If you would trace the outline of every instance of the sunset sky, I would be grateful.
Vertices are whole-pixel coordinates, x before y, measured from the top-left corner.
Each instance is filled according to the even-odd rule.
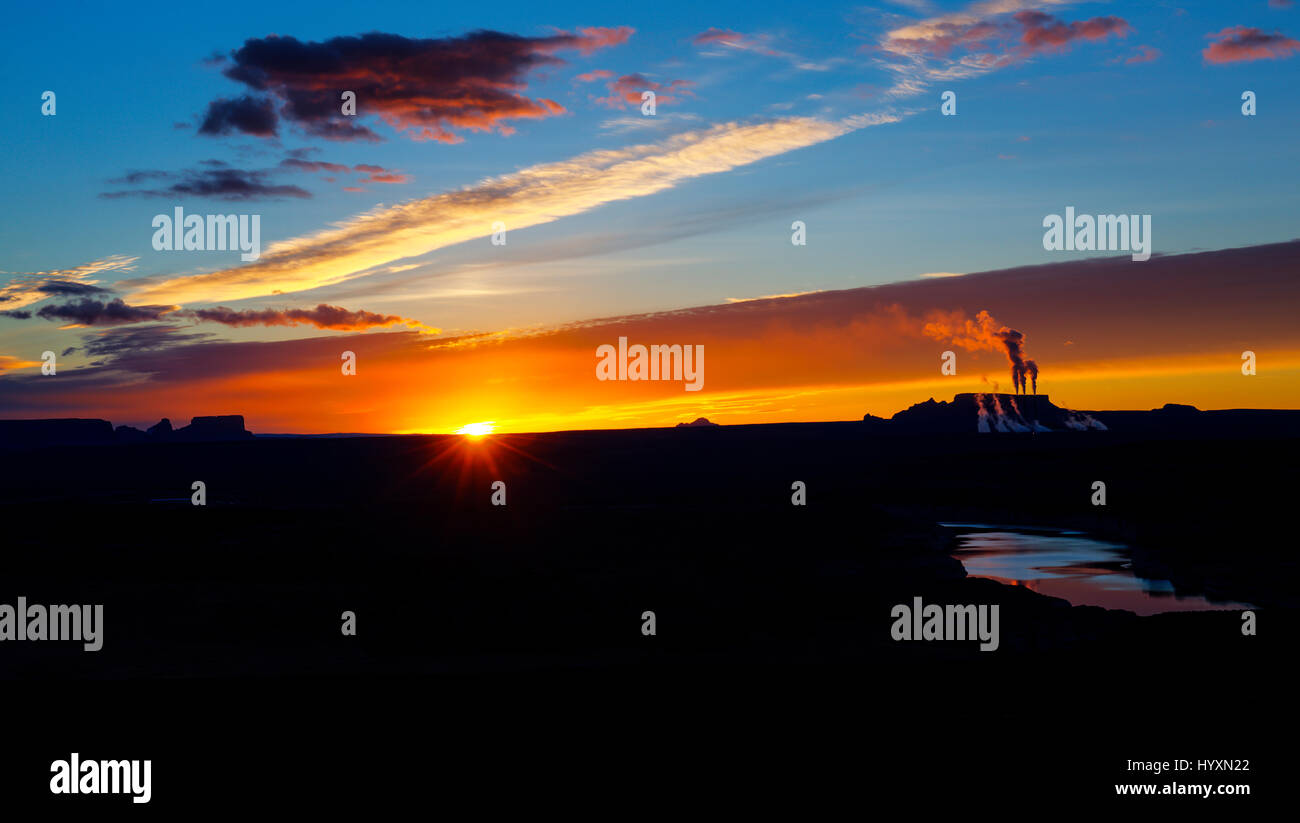
[[[1296,227],[1300,121],[1300,4],[1285,1],[1106,3],[899,0],[871,5],[667,2],[636,9],[597,4],[227,4],[181,15],[172,4],[10,10],[14,40],[5,51],[7,110],[0,229],[0,418],[93,416],[138,426],[208,414],[244,414],[253,432],[444,432],[485,420],[506,431],[670,425],[703,416],[720,423],[854,419],[965,391],[1010,390],[1004,354],[926,333],[927,324],[963,324],[982,311],[1026,335],[1026,352],[1042,366],[1039,390],[1072,409],[1147,408],[1177,401],[1207,408],[1300,407],[1300,233]],[[1070,206],[1082,214],[1151,214],[1155,257],[1135,263],[1127,252],[1045,251],[1042,220]],[[595,348],[623,336],[633,343],[705,346],[704,390],[687,393],[680,382],[597,381]],[[155,251],[153,217],[186,213],[260,215],[262,258],[244,263],[238,251]],[[940,375],[942,351],[958,351],[958,375]],[[356,91],[357,116],[341,115],[341,91]],[[59,354],[57,375],[39,374],[44,351]],[[1257,353],[1258,375],[1240,374],[1244,350]],[[956,92],[957,116],[942,116],[940,95]],[[341,374],[341,352],[357,354],[357,375]],[[641,114],[642,91],[657,92],[655,116]],[[1256,93],[1257,115],[1242,116],[1242,91]],[[792,222],[806,223],[807,245],[791,244]],[[56,92],[56,115],[41,115],[43,91]],[[505,224],[506,244],[492,243],[495,222]]]

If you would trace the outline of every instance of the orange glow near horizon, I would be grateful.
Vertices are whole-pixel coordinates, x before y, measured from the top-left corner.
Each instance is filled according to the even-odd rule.
[[[464,352],[434,361],[400,358],[387,362],[367,361],[367,371],[345,380],[312,365],[215,378],[192,384],[140,385],[129,390],[77,398],[82,404],[63,406],[46,416],[99,418],[144,427],[165,416],[176,422],[200,415],[241,414],[253,433],[297,433],[362,432],[408,434],[456,433],[475,444],[499,433],[669,427],[701,417],[723,425],[860,420],[865,413],[886,418],[926,399],[951,400],[957,393],[993,391],[984,376],[1009,389],[1000,359],[991,354],[965,360],[958,376],[942,377],[930,362],[902,364],[908,372],[933,371],[932,377],[908,379],[894,371],[850,363],[831,372],[805,375],[805,383],[782,383],[775,379],[797,371],[783,363],[767,371],[746,352],[729,353],[723,346],[707,348],[705,390],[686,393],[679,384],[656,382],[598,382],[594,377],[595,358],[589,351],[546,351],[524,346],[514,351],[495,347],[462,359]],[[1300,408],[1300,352],[1273,351],[1257,376],[1243,376],[1233,354],[1135,358],[1105,362],[1051,362],[1037,388],[1058,406],[1082,410],[1150,409],[1172,402],[1206,408]]]
[[[1042,366],[1036,389],[1059,407],[1087,411],[1152,409],[1172,402],[1207,409],[1300,409],[1300,335],[1292,311],[1300,295],[1300,243],[1153,259],[1136,268],[1129,262],[1073,264],[911,283],[596,320],[517,334],[493,333],[440,340],[412,332],[374,332],[273,342],[222,342],[122,354],[101,367],[71,365],[59,380],[44,379],[26,359],[0,354],[0,405],[5,417],[98,418],[139,427],[204,415],[242,414],[253,433],[455,433],[481,453],[488,435],[572,430],[670,427],[702,417],[723,425],[861,420],[865,413],[885,418],[931,398],[943,402],[960,393],[1011,391],[1007,353],[978,346],[969,350],[950,335],[939,340],[924,331],[938,320],[956,329],[986,306],[998,321],[1025,333],[1025,354]],[[597,370],[600,349],[624,337],[635,344],[700,346],[699,391],[689,390],[684,380],[614,380]],[[340,375],[339,350],[353,351],[362,366],[352,375]],[[941,355],[957,348],[957,374],[941,373]],[[1252,374],[1242,370],[1246,358],[1259,361]]]

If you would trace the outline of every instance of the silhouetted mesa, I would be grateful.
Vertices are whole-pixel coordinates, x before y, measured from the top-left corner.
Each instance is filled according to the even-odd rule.
[[[156,424],[148,429],[147,434],[152,438],[161,439],[169,438],[173,431],[172,424],[168,418],[164,417]]]
[[[997,393],[962,393],[955,396],[952,402],[929,400],[897,413],[887,422],[871,415],[864,415],[864,422],[894,431],[934,433],[1064,431],[1106,430],[1107,426],[1087,413],[1068,410],[1052,404],[1048,395],[1017,395]]]
[[[0,420],[0,448],[36,448],[48,446],[75,446],[120,443],[169,442],[209,442],[253,439],[254,435],[246,429],[242,415],[204,416],[192,418],[190,425],[174,430],[166,417],[145,432],[130,426],[120,426],[115,430],[110,422],[102,419],[77,419]]]
[[[253,434],[245,429],[244,419],[242,415],[225,415],[221,416],[205,416],[192,418],[190,425],[177,430],[172,434],[172,439],[179,441],[218,441],[252,439]]]
[[[1055,406],[1046,395],[1011,395],[999,393],[964,393],[956,395],[951,402],[930,399],[899,412],[888,420],[868,414],[863,417],[864,424],[877,433],[921,433],[1111,431],[1161,437],[1224,437],[1248,431],[1256,435],[1293,437],[1300,428],[1300,410],[1236,409],[1204,411],[1190,405],[1169,403],[1158,409],[1082,411]]]
[[[131,443],[148,442],[152,439],[149,434],[134,427],[122,425],[115,428],[115,433],[117,442],[124,443]]]

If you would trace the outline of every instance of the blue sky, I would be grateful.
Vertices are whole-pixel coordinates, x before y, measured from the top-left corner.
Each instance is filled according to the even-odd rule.
[[[226,3],[185,14],[174,4],[14,8],[7,13],[14,37],[5,52],[7,150],[0,159],[8,183],[0,197],[0,276],[67,269],[116,254],[138,258],[129,272],[106,272],[97,282],[201,274],[235,265],[225,252],[154,252],[150,219],[179,205],[192,213],[261,213],[264,245],[312,234],[372,209],[478,184],[485,178],[726,124],[804,117],[833,122],[856,114],[891,113],[898,121],[864,128],[510,233],[507,247],[493,247],[486,236],[440,247],[403,264],[417,266],[393,275],[365,276],[286,294],[208,300],[197,290],[180,304],[248,309],[327,304],[407,317],[450,331],[503,329],[716,303],[735,298],[895,282],[931,272],[963,273],[1059,259],[1041,247],[1043,217],[1071,205],[1086,213],[1152,213],[1158,254],[1248,245],[1295,238],[1299,60],[1289,57],[1210,63],[1202,54],[1216,33],[1235,25],[1300,37],[1300,10],[1254,0],[1238,3],[1004,3],[1049,14],[1062,25],[1102,18],[1121,18],[1124,34],[1080,39],[968,78],[933,81],[916,94],[890,94],[896,75],[882,66],[881,42],[902,27],[960,12],[1008,21],[980,4],[903,2],[868,5],[662,2],[638,8],[602,4]],[[533,38],[594,26],[634,28],[626,42],[593,50],[556,52],[565,63],[527,72],[524,97],[557,101],[566,111],[555,117],[509,120],[513,134],[458,129],[459,142],[418,141],[372,118],[382,142],[323,141],[282,122],[277,138],[195,133],[209,102],[248,91],[205,60],[274,33],[311,43],[374,31],[414,38],[457,38],[480,28]],[[229,202],[207,198],[100,197],[132,187],[110,182],[136,170],[180,172],[212,159],[243,169],[273,168],[295,149],[314,149],[309,159],[353,166],[368,163],[405,175],[407,182],[343,191],[358,175],[295,174],[276,178],[310,191],[310,198]],[[692,84],[651,118],[596,102],[605,86],[574,79],[594,70]],[[55,338],[53,325],[0,321],[0,353]],[[313,327],[222,328],[230,339],[304,336]],[[958,94],[958,116],[941,116],[939,94],[949,88]],[[711,29],[731,31],[729,43],[700,44],[695,38]],[[57,116],[40,116],[41,91],[57,92]],[[1258,116],[1241,116],[1242,90],[1257,92]],[[789,243],[792,220],[808,223],[808,245]]]

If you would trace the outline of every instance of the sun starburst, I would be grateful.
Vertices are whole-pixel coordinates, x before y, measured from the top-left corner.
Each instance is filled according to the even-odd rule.
[[[495,430],[495,425],[494,421],[486,421],[467,424],[458,429],[455,433],[477,438],[490,434]]]

